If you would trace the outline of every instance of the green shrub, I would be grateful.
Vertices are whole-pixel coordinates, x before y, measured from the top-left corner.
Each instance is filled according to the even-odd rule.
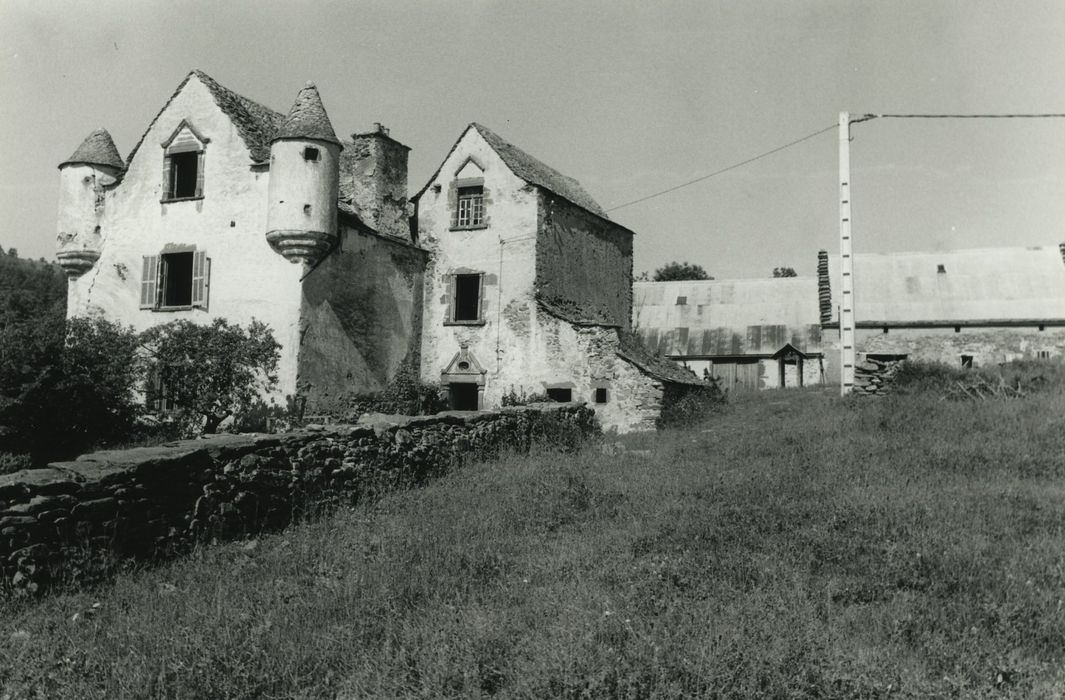
[[[360,416],[366,413],[380,413],[400,415],[431,415],[448,409],[448,403],[440,386],[421,382],[413,368],[408,366],[401,369],[390,384],[383,391],[350,395],[344,402],[343,419],[354,422]]]
[[[253,320],[246,328],[217,317],[210,325],[195,324],[187,320],[180,320],[152,327],[141,334],[141,342],[150,361],[160,376],[160,382],[149,391],[149,401],[160,400],[164,392],[167,400],[175,405],[178,418],[193,428],[202,424],[202,432],[213,433],[224,420],[231,416],[250,411],[262,394],[276,386],[280,347],[268,326]]]
[[[669,383],[665,385],[660,414],[655,423],[658,429],[689,426],[703,421],[724,409],[727,399],[715,380],[703,386]]]
[[[508,406],[523,406],[535,403],[548,402],[553,401],[544,393],[536,393],[526,394],[524,387],[521,388],[520,394],[511,386],[508,392],[502,396],[501,405],[505,407]]]
[[[5,452],[0,452],[0,474],[8,474],[20,470],[32,468],[33,462],[29,454],[17,454]]]
[[[66,321],[58,311],[0,327],[0,433],[8,451],[29,454],[34,462],[40,463],[73,456],[100,442],[115,439],[128,433],[143,410],[133,392],[143,374],[137,355],[137,338],[132,329],[99,319],[75,318]]]

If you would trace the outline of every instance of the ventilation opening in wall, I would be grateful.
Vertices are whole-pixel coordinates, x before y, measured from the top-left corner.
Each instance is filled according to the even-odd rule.
[[[548,388],[546,391],[548,398],[557,402],[568,402],[572,401],[572,388]]]
[[[1038,350],[1037,353],[1037,358],[1043,360],[1050,359],[1050,354],[1049,350]]]
[[[451,410],[470,411],[474,411],[479,410],[478,399],[478,385],[474,383],[451,383],[448,385],[449,397],[449,402]]]
[[[306,161],[318,161],[320,157],[319,149],[312,147],[306,147],[303,151],[303,156]]]
[[[595,389],[594,400],[596,404],[603,404],[607,403],[608,399],[608,389],[600,387]]]

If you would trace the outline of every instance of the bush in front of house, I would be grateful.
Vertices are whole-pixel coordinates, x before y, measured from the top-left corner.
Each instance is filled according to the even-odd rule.
[[[409,366],[404,366],[397,373],[393,380],[381,391],[350,395],[344,402],[344,419],[352,422],[362,415],[368,413],[380,413],[396,415],[430,415],[447,410],[449,406],[442,389],[438,384],[426,383],[420,380],[415,369]]]
[[[215,433],[222,422],[232,416],[248,413],[264,393],[276,387],[280,347],[268,326],[254,319],[247,328],[217,317],[208,325],[195,324],[187,320],[179,320],[152,327],[140,335],[143,352],[153,369],[155,381],[149,384],[148,398],[149,406],[174,413],[175,419],[187,425],[190,432]]]
[[[1013,398],[1044,391],[1065,389],[1065,364],[1058,360],[1020,359],[996,365],[972,368],[963,368],[939,362],[916,361],[908,360],[900,364],[891,384],[898,392],[912,394],[920,393],[937,394],[945,398],[961,400],[989,398],[994,397]]]
[[[32,465],[71,456],[100,443],[121,438],[133,428],[142,411],[134,391],[142,376],[142,366],[137,357],[137,337],[131,328],[100,319],[78,318],[65,320],[59,310],[0,327],[0,442],[4,451],[13,455],[24,455]]]

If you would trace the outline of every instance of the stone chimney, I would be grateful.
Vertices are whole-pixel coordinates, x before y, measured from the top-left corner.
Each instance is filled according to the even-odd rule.
[[[389,130],[379,123],[375,123],[372,132],[352,134],[353,146],[344,150],[343,177],[350,177],[350,195],[351,202],[363,222],[381,234],[411,240],[411,235],[407,204],[408,153],[410,149],[389,136]]]

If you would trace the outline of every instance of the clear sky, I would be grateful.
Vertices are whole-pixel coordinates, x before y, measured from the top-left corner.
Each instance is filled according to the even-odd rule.
[[[618,1],[429,2],[109,0],[78,1],[0,0],[0,246],[18,248],[22,257],[53,257],[58,165],[93,128],[107,127],[124,157],[189,69],[199,68],[237,92],[285,113],[304,82],[315,80],[338,133],[351,134],[380,121],[411,148],[410,192],[421,188],[468,122],[478,121],[582,184],[606,209],[708,173],[835,123],[839,112],[911,113],[1065,112],[1065,1],[838,0]],[[852,147],[855,250],[869,252],[1019,245],[1054,245],[1065,240],[1065,119],[1056,120],[876,121],[855,125]],[[673,259],[699,263],[718,278],[767,276],[781,264],[814,275],[817,249],[837,247],[837,136],[829,132],[769,158],[667,195],[610,214],[636,232],[635,270],[651,270]]]

